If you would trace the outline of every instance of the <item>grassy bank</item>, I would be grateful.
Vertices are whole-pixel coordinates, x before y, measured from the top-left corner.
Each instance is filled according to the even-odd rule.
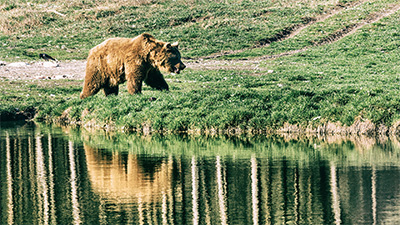
[[[314,1],[311,5],[304,1],[276,1],[272,3],[260,1],[234,1],[212,2],[204,1],[200,4],[193,0],[186,3],[165,1],[127,6],[117,6],[118,13],[105,14],[103,7],[95,6],[88,11],[86,6],[75,8],[57,8],[57,12],[67,15],[63,20],[70,18],[78,12],[87,16],[92,11],[99,18],[88,21],[87,25],[95,29],[77,31],[84,20],[76,19],[75,26],[64,21],[65,27],[59,25],[61,18],[49,23],[81,38],[78,45],[74,38],[61,38],[61,30],[48,37],[47,44],[28,47],[26,43],[39,43],[42,37],[40,32],[52,25],[40,25],[36,30],[8,31],[0,37],[0,43],[13,43],[15,47],[0,50],[0,55],[9,54],[9,58],[21,51],[25,51],[26,59],[30,59],[30,54],[37,51],[45,51],[67,59],[85,57],[89,48],[107,36],[130,36],[143,31],[150,31],[162,40],[180,40],[183,45],[182,55],[195,58],[223,51],[242,50],[224,58],[247,58],[284,53],[295,50],[302,50],[275,58],[244,61],[234,61],[237,67],[232,68],[215,65],[213,69],[189,68],[179,75],[164,75],[171,88],[171,92],[158,92],[145,87],[142,95],[130,96],[123,85],[120,96],[105,98],[103,92],[84,100],[78,100],[82,81],[40,81],[36,80],[20,81],[0,80],[0,114],[2,119],[34,109],[37,120],[60,121],[82,124],[98,128],[112,128],[147,131],[151,130],[178,131],[199,130],[211,132],[226,130],[261,132],[281,129],[289,124],[317,131],[329,124],[348,128],[363,121],[368,127],[367,132],[385,131],[389,127],[396,127],[400,118],[400,99],[399,95],[400,73],[400,37],[399,33],[400,15],[398,11],[383,17],[374,23],[368,22],[395,6],[396,1],[365,1],[339,2]],[[135,25],[135,29],[122,28],[114,33],[106,32],[106,21],[121,21],[120,26]],[[295,36],[287,38],[282,30],[294,29],[300,26],[308,26]],[[343,11],[321,21],[316,18],[335,9]],[[63,40],[67,50],[48,45],[50,38],[54,44],[57,40]],[[347,36],[345,31],[356,27],[355,32]],[[145,9],[153,13],[141,14],[137,11]],[[271,43],[256,49],[262,41]],[[354,8],[346,8],[346,4],[356,4]],[[123,20],[129,11],[131,20]],[[213,61],[199,61],[200,65]],[[154,27],[147,27],[152,20]],[[312,19],[304,19],[305,14]],[[151,96],[157,100],[150,101]]]

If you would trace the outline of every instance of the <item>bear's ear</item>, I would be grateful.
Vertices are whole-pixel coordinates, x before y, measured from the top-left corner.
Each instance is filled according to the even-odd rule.
[[[164,48],[167,49],[171,49],[172,47],[170,43],[168,42],[164,44]]]
[[[178,42],[174,42],[171,46],[177,48],[178,48],[179,44]]]

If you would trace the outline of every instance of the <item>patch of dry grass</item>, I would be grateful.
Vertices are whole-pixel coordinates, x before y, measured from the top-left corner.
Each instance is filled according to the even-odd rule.
[[[137,6],[151,4],[155,3],[155,0],[101,0],[94,2],[88,2],[80,0],[64,1],[57,0],[49,2],[47,1],[27,2],[24,0],[15,0],[11,3],[3,2],[4,0],[0,2],[0,32],[7,35],[18,33],[25,30],[34,30],[54,20],[59,17],[69,16],[78,19],[88,19],[84,17],[81,17],[79,11],[83,11],[92,10],[96,13],[103,10],[116,10],[122,6]]]
[[[325,1],[315,0],[300,0],[296,1],[290,0],[279,0],[281,1],[277,1],[279,6],[282,7],[290,7],[303,6],[307,6],[312,8],[320,6],[322,6],[336,5],[340,2],[343,2],[340,0],[329,0]]]

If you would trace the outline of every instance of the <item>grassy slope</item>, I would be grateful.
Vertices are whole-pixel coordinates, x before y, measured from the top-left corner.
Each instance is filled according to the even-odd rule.
[[[145,88],[144,93],[138,96],[129,96],[124,88],[119,96],[106,98],[100,94],[82,101],[78,99],[81,82],[62,83],[30,81],[22,82],[1,81],[0,111],[3,116],[17,108],[21,110],[33,106],[38,110],[38,119],[54,119],[70,108],[66,120],[92,122],[100,126],[111,124],[118,127],[141,128],[149,126],[155,129],[179,130],[196,129],[228,129],[234,127],[245,129],[278,129],[286,123],[317,126],[329,121],[349,125],[356,120],[370,120],[376,124],[392,125],[399,120],[400,104],[398,92],[399,76],[400,36],[398,30],[400,12],[396,13],[373,24],[366,25],[355,33],[331,44],[315,45],[331,34],[357,23],[361,23],[370,16],[392,5],[395,1],[386,0],[366,3],[333,16],[326,20],[313,24],[293,38],[274,43],[264,48],[252,49],[232,56],[243,58],[268,54],[275,54],[307,47],[307,50],[293,55],[262,61],[258,67],[241,70],[187,70],[179,75],[166,75],[172,90],[168,93],[155,91]],[[183,7],[183,3],[171,6],[169,0],[159,4],[124,7],[119,7],[119,12],[87,23],[89,35],[85,35],[77,30],[84,22],[78,21],[72,25],[65,22],[62,28],[58,20],[54,23],[54,36],[37,35],[48,26],[42,25],[35,30],[27,30],[0,37],[0,42],[6,39],[7,46],[15,45],[6,51],[10,57],[22,50],[27,58],[36,51],[46,51],[64,58],[84,57],[86,50],[107,36],[129,36],[149,30],[164,41],[180,39],[183,44],[183,55],[191,57],[204,56],[224,50],[237,50],[254,46],[266,37],[277,37],[283,29],[305,23],[304,16],[316,17],[324,11],[330,11],[334,5],[302,4],[285,5],[285,1],[276,1],[271,5],[270,1],[228,1],[228,4],[203,1],[198,8],[194,1]],[[92,10],[81,9],[60,11],[72,17],[77,11],[86,15],[108,14],[97,8]],[[123,21],[116,26],[131,26],[136,23],[134,30],[122,28],[118,31],[108,30],[114,20]],[[47,44],[39,45],[46,37],[55,43],[64,40],[65,50]],[[82,40],[62,39],[63,32],[57,29],[73,34]],[[131,20],[123,20],[123,16],[137,12]],[[145,15],[138,15],[144,9],[153,12]],[[26,47],[29,42],[36,43],[36,47]],[[149,97],[156,97],[157,101],[149,101]],[[3,48],[0,55],[6,54]]]
[[[126,1],[118,4],[119,1],[97,1],[96,5],[88,2],[84,4],[80,1],[42,1],[36,4],[29,4],[24,0],[17,0],[10,4],[0,0],[0,27],[3,34],[0,39],[0,43],[5,47],[0,49],[0,56],[13,60],[17,57],[28,59],[35,58],[39,52],[49,53],[60,59],[82,59],[86,58],[88,50],[108,37],[133,37],[144,32],[150,32],[160,39],[172,41],[179,40],[182,44],[182,50],[186,57],[198,57],[226,50],[234,50],[251,47],[263,40],[274,37],[284,30],[306,23],[309,19],[320,15],[332,9],[338,1],[307,0],[289,1],[257,1],[223,0],[212,1],[202,0],[179,0],[143,1],[144,4],[133,4],[138,1]],[[351,2],[356,0],[341,0],[339,2]],[[55,14],[54,10],[64,15]]]

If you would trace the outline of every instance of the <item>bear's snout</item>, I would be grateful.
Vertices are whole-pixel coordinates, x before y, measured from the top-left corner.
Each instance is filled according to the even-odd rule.
[[[175,73],[179,74],[181,70],[185,69],[187,67],[182,63],[178,63],[180,64],[176,65],[174,73]]]

